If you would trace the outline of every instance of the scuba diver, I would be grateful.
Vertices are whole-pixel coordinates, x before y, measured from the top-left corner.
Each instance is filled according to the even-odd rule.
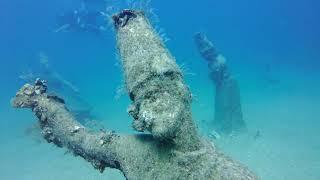
[[[107,27],[107,21],[104,13],[100,11],[96,10],[90,10],[86,7],[85,3],[82,3],[81,8],[74,10],[69,11],[62,14],[57,17],[57,23],[59,27],[53,32],[67,32],[71,31],[78,32],[90,32],[96,34],[100,34],[106,31]]]
[[[96,117],[92,113],[92,106],[85,100],[81,96],[77,87],[73,84],[67,80],[61,75],[55,71],[50,67],[48,57],[42,51],[39,55],[39,59],[40,65],[38,69],[37,67],[34,73],[33,69],[23,73],[18,77],[25,82],[29,83],[33,83],[38,78],[47,80],[49,85],[54,92],[62,96],[66,100],[66,104],[71,108],[70,110],[75,117],[82,123],[86,123],[92,120],[96,120]]]

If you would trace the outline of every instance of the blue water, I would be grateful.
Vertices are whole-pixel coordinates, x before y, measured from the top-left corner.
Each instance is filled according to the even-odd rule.
[[[294,1],[286,0],[242,0],[209,0],[185,1],[153,0],[148,7],[154,9],[155,15],[150,15],[154,26],[164,29],[165,36],[170,39],[166,44],[184,70],[186,80],[194,96],[193,107],[193,116],[203,134],[211,129],[203,124],[212,120],[214,113],[214,86],[208,77],[208,67],[198,53],[193,41],[193,34],[198,31],[205,32],[222,54],[227,57],[227,62],[240,84],[243,113],[249,129],[248,134],[225,138],[216,142],[224,152],[246,165],[263,179],[270,180],[296,180],[300,179],[313,180],[320,179],[320,55],[320,2],[315,0]],[[30,111],[11,109],[10,100],[23,83],[18,77],[26,70],[39,68],[39,52],[47,54],[51,68],[78,88],[82,97],[93,107],[93,111],[105,127],[124,133],[133,133],[130,117],[125,113],[130,100],[125,93],[117,93],[117,89],[123,86],[121,67],[116,54],[115,36],[111,26],[102,36],[93,33],[79,32],[54,33],[57,15],[65,11],[78,8],[82,1],[72,0],[43,1],[37,0],[30,1],[22,0],[1,0],[0,5],[0,122],[0,179],[9,180],[76,179],[124,179],[119,171],[107,169],[102,175],[83,160],[69,155],[64,155],[64,151],[44,142],[39,143],[24,132],[37,121]],[[125,2],[107,1],[106,6],[117,9],[126,8]],[[263,134],[258,140],[252,140],[249,134],[258,130]],[[105,5],[96,3],[93,8],[106,9]],[[275,79],[277,82],[270,82],[270,78]]]

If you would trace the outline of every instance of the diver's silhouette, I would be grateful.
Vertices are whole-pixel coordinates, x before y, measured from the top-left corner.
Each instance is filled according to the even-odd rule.
[[[105,14],[102,12],[98,10],[89,10],[85,4],[83,3],[80,9],[72,10],[62,13],[57,18],[58,29],[57,27],[54,32],[88,32],[96,34],[100,34],[106,31],[107,27],[107,24],[105,18]]]

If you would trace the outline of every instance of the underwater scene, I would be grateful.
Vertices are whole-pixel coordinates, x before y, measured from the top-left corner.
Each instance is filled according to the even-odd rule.
[[[320,180],[320,1],[314,0],[297,1],[281,0],[183,0],[62,0],[51,1],[1,0],[0,5],[0,62],[0,180],[103,180],[186,180]]]

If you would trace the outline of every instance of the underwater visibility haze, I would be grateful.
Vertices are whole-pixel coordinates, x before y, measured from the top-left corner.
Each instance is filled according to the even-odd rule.
[[[48,1],[2,0],[0,4],[0,57],[1,61],[0,76],[0,179],[11,180],[94,179],[210,179],[221,180],[252,179],[275,180],[320,180],[320,23],[320,2],[313,0],[298,1],[280,0],[241,1],[227,0],[170,1],[166,0],[82,0]]]

